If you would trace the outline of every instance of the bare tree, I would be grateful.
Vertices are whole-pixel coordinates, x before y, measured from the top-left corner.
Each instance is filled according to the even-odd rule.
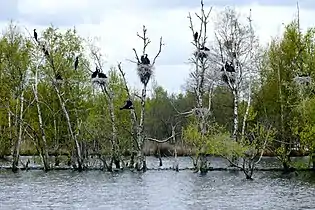
[[[211,116],[211,99],[214,85],[213,80],[209,80],[207,76],[209,73],[211,68],[210,57],[210,49],[206,46],[208,39],[207,28],[212,7],[210,7],[209,11],[205,13],[204,4],[202,0],[201,1],[201,10],[200,14],[195,13],[200,23],[200,29],[195,29],[193,23],[193,18],[189,12],[188,18],[190,22],[190,26],[189,27],[192,33],[192,37],[193,39],[192,43],[195,48],[193,55],[194,56],[188,60],[192,63],[194,67],[190,74],[189,89],[192,89],[195,95],[196,106],[191,110],[183,113],[179,111],[174,107],[178,113],[178,114],[187,116],[192,115],[196,117],[202,137],[200,138],[205,138],[209,121],[209,117]],[[203,168],[207,168],[207,160],[205,157],[205,152],[198,152],[198,154],[195,161],[193,157],[194,164],[197,168],[203,170]],[[204,100],[205,93],[209,93],[209,98],[208,105],[205,105]],[[201,161],[198,167],[199,160],[199,158]]]
[[[143,42],[142,54],[139,59],[138,53],[134,47],[133,50],[135,54],[136,61],[129,60],[137,65],[137,72],[142,85],[141,96],[135,95],[140,99],[141,103],[140,118],[139,120],[138,117],[134,109],[131,109],[132,130],[131,134],[133,138],[135,147],[137,150],[137,160],[134,167],[138,170],[146,171],[147,167],[146,166],[146,161],[143,149],[145,140],[156,141],[154,142],[162,143],[172,140],[173,136],[167,138],[163,140],[160,140],[146,136],[144,127],[145,113],[145,106],[147,90],[147,85],[151,78],[153,73],[154,65],[162,50],[163,43],[162,37],[160,38],[159,49],[152,62],[148,58],[146,51],[147,46],[151,43],[147,35],[147,30],[145,26],[143,26],[143,30],[141,36],[138,32],[137,35]],[[119,64],[118,67],[123,78],[125,85],[125,89],[127,92],[130,101],[134,98],[132,97],[125,78],[125,74],[122,69],[121,64]]]
[[[110,119],[111,121],[111,125],[112,129],[111,138],[110,137],[112,147],[111,150],[111,157],[110,164],[104,164],[106,165],[108,170],[112,172],[112,164],[114,163],[116,168],[120,168],[120,163],[121,161],[119,151],[120,151],[119,146],[119,144],[117,136],[117,132],[116,119],[114,109],[114,93],[112,89],[109,85],[108,77],[105,74],[106,78],[103,77],[103,78],[98,75],[96,77],[92,79],[95,84],[100,86],[101,90],[105,94],[108,101]],[[102,73],[104,72],[103,67],[102,56],[99,48],[95,47],[97,46],[90,45],[90,49],[92,58],[95,61],[96,65],[96,69],[100,72],[98,73]],[[103,158],[101,158],[102,162],[107,161]]]

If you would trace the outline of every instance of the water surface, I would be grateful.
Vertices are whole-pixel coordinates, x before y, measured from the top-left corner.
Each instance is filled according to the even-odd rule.
[[[275,173],[265,172],[256,172],[253,181],[245,180],[242,172],[212,171],[205,175],[201,175],[188,170],[177,172],[169,170],[152,170],[143,173],[124,171],[125,172],[108,173],[100,171],[90,171],[81,173],[70,171],[53,171],[46,173],[39,171],[25,171],[15,174],[8,171],[0,171],[0,209],[114,209],[167,209],[172,210],[179,209],[183,210],[222,209],[239,209],[245,210],[268,209],[274,210],[291,209],[315,209],[315,174],[302,172],[283,175],[279,172]],[[152,166],[158,165],[153,158],[148,164]]]

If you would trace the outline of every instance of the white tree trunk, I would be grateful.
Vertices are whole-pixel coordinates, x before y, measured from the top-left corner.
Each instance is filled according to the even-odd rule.
[[[250,75],[249,84],[248,94],[247,105],[243,120],[243,122],[241,134],[241,138],[243,139],[245,134],[245,130],[248,116],[249,115],[249,111],[251,104],[251,92],[252,94],[251,85],[251,79],[252,81],[251,75]],[[249,74],[251,74],[251,73],[249,70]]]
[[[146,90],[147,86],[144,84],[142,91],[141,100],[141,109],[140,120],[137,131],[137,138],[138,150],[136,168],[137,170],[141,170],[145,171],[146,169],[146,160],[145,158],[143,149],[145,137],[144,132],[144,128],[145,110]]]
[[[23,118],[24,104],[24,90],[22,90],[19,101],[20,101],[20,108],[19,119],[17,123],[18,127],[19,125],[18,137],[15,142],[14,148],[13,151],[13,156],[12,171],[15,172],[18,170],[18,165],[20,153],[20,145],[22,141],[23,124],[22,123]]]
[[[238,140],[237,136],[238,130],[238,126],[239,122],[238,117],[238,91],[236,90],[233,91],[234,99],[233,116],[233,131],[232,138],[236,141]]]
[[[36,69],[35,78],[35,84],[32,86],[35,99],[36,103],[38,118],[39,126],[41,133],[42,140],[43,144],[43,148],[38,148],[43,151],[40,155],[44,166],[44,170],[47,171],[49,170],[49,159],[48,148],[46,139],[45,130],[43,124],[42,115],[39,102],[38,95],[38,91],[37,87],[38,83],[37,71]],[[40,145],[37,146],[41,147]]]
[[[117,136],[117,130],[115,120],[114,105],[113,96],[113,92],[112,94],[111,90],[107,90],[105,86],[104,89],[104,90],[107,95],[108,95],[109,101],[109,108],[111,121],[112,129],[112,159],[111,164],[113,161],[116,166],[116,168],[120,168],[120,163],[119,150],[119,146]],[[111,168],[112,168],[112,166],[108,166]]]
[[[54,85],[55,90],[57,94],[60,104],[65,115],[68,127],[68,129],[69,133],[75,144],[76,148],[78,168],[79,171],[83,170],[83,163],[82,158],[80,145],[72,129],[70,118],[67,110],[65,106],[65,104],[61,97],[60,93],[57,87]]]

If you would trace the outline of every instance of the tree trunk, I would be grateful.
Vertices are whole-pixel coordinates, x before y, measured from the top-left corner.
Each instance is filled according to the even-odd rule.
[[[315,170],[315,153],[313,153],[311,154],[312,166],[313,170]]]
[[[20,146],[22,139],[23,126],[22,123],[23,118],[24,104],[24,90],[22,90],[20,97],[20,110],[18,123],[17,123],[19,126],[18,138],[16,138],[13,151],[13,155],[12,170],[13,172],[17,172],[18,170],[18,165],[20,153]]]
[[[104,87],[104,89],[107,94],[109,98],[109,108],[111,121],[112,127],[112,158],[116,168],[120,168],[120,164],[119,149],[119,144],[117,140],[117,130],[115,122],[114,104],[113,98],[113,94],[107,90],[106,91],[106,87]]]
[[[232,91],[234,92],[234,105],[233,122],[233,132],[232,136],[235,141],[239,140],[238,139],[237,137],[238,129],[238,122],[239,124],[238,119],[238,91],[236,90]]]
[[[65,106],[65,104],[61,97],[60,93],[57,87],[54,84],[54,87],[56,91],[60,104],[65,115],[68,127],[68,132],[69,130],[70,135],[74,142],[76,147],[76,151],[78,167],[77,167],[79,171],[82,171],[83,169],[83,163],[81,153],[80,145],[72,129],[70,118],[67,110]]]
[[[37,74],[35,79],[36,81],[34,86],[33,84],[33,91],[36,103],[38,118],[39,126],[40,128],[43,145],[43,147],[40,145],[38,145],[43,152],[43,154],[41,154],[42,158],[42,160],[44,167],[44,171],[48,171],[50,169],[49,164],[49,159],[47,143],[46,138],[45,131],[43,125],[42,116],[39,101],[38,97],[37,84]]]
[[[249,111],[251,103],[251,77],[250,75],[249,83],[249,87],[248,96],[246,110],[244,115],[242,129],[241,133],[241,137],[242,139],[244,138],[246,125],[247,120],[249,113]],[[251,74],[251,72],[248,73]]]
[[[137,161],[136,166],[137,170],[141,170],[144,172],[147,170],[146,165],[146,158],[143,151],[143,147],[145,138],[144,131],[144,127],[145,109],[146,91],[146,85],[144,84],[143,86],[141,98],[141,109],[140,120],[139,125],[137,131],[137,142],[138,148],[137,157]]]

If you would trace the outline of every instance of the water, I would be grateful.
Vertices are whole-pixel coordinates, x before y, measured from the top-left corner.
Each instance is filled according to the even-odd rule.
[[[256,172],[253,181],[245,180],[242,172],[212,171],[205,175],[201,175],[188,170],[177,172],[169,170],[152,170],[145,173],[127,172],[108,173],[100,171],[90,171],[81,173],[69,171],[54,171],[47,173],[40,171],[31,171],[14,174],[8,171],[0,171],[0,209],[108,209],[136,209],[168,209],[172,210],[179,209],[183,210],[222,209],[240,209],[245,210],[268,209],[276,210],[281,209],[315,209],[315,176],[311,173],[293,173],[289,175],[283,175],[279,172],[275,173],[265,172]],[[149,165],[156,166],[158,161],[153,158],[149,160]],[[188,163],[187,159],[183,159],[180,164]],[[166,159],[165,164],[171,163],[170,159]],[[219,164],[220,160],[212,161]]]

